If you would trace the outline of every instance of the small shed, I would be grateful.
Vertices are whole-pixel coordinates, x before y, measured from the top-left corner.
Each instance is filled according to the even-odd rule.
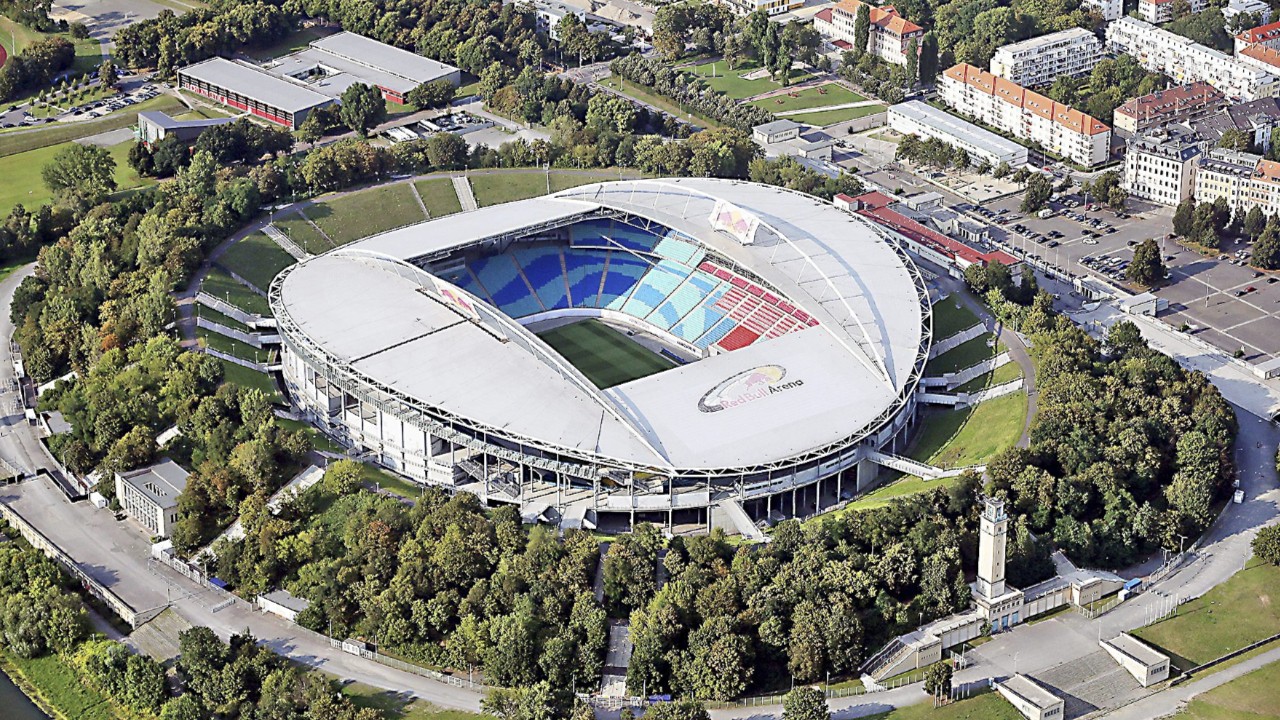
[[[259,595],[256,602],[259,609],[282,617],[291,622],[296,622],[297,615],[306,610],[310,604],[307,599],[294,597],[286,590],[277,590],[265,594]]]
[[[752,132],[753,138],[757,143],[768,144],[782,142],[798,138],[800,133],[804,126],[796,121],[781,119],[753,127]]]

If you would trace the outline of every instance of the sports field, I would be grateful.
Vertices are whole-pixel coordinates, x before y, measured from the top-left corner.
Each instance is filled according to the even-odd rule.
[[[599,388],[609,388],[674,367],[673,362],[632,341],[621,333],[597,321],[586,320],[538,333],[539,337],[564,357]]]

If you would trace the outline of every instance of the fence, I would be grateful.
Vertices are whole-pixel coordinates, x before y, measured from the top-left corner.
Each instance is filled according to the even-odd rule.
[[[201,351],[214,357],[230,362],[234,364],[264,373],[268,373],[272,370],[269,365],[244,359],[234,355],[220,351],[214,348],[207,346],[201,346]]]
[[[1246,646],[1214,659],[1208,662],[1190,669],[1170,682],[1171,686],[1180,684],[1191,678],[1194,674],[1249,652],[1272,642],[1280,640],[1280,633],[1254,642]]]
[[[827,699],[833,699],[853,697],[887,691],[920,682],[924,680],[924,672],[920,671],[892,678],[882,684],[878,684],[872,687],[855,686],[839,688],[824,687],[824,694]],[[735,700],[712,703],[708,703],[708,708],[724,708],[781,705],[786,693],[743,697]]]

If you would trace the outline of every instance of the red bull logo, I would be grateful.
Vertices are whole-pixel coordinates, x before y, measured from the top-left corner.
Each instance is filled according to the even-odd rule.
[[[698,407],[701,412],[710,413],[722,411],[734,407],[803,385],[803,380],[783,381],[786,376],[786,369],[777,365],[765,365],[742,372],[722,382],[709,391],[699,400]]]

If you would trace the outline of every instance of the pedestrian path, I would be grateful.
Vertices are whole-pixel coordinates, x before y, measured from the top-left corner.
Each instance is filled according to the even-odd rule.
[[[414,182],[406,183],[409,187],[414,198],[422,211],[425,218],[430,220],[430,214],[426,207],[424,202]]]
[[[464,212],[474,211],[478,209],[478,205],[467,176],[456,176],[451,179],[461,205]]]
[[[882,106],[884,104],[875,100],[867,100],[841,104],[776,112],[776,116],[785,118],[791,116],[837,110],[861,108],[862,107]]]

